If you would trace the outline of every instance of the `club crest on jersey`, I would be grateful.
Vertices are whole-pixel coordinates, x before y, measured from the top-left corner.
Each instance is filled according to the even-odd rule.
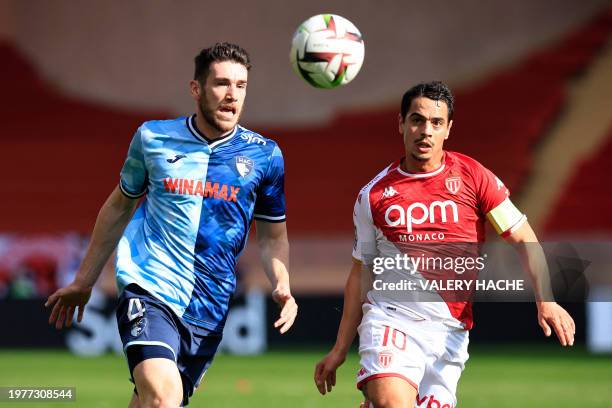
[[[382,196],[384,198],[389,198],[399,193],[392,187],[394,186],[389,186],[384,189]]]
[[[245,177],[250,174],[252,170],[254,165],[254,161],[251,159],[245,156],[236,156],[235,158],[235,162],[236,168],[241,177]]]
[[[380,364],[383,368],[387,368],[391,365],[393,358],[393,353],[390,351],[382,351],[378,353],[378,359]]]
[[[146,327],[147,323],[147,318],[145,317],[141,317],[136,320],[133,325],[131,329],[130,333],[133,337],[137,337],[138,336],[143,332]]]
[[[456,176],[452,176],[445,179],[445,185],[447,189],[450,193],[454,195],[457,194],[460,189],[462,185],[462,181],[460,177]]]

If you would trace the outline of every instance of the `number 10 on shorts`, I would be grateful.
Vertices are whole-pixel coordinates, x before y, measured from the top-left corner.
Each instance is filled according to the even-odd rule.
[[[382,343],[382,347],[387,347],[389,342],[389,338],[391,337],[390,341],[393,346],[397,349],[401,351],[405,351],[407,343],[407,335],[403,332],[397,329],[384,325],[384,333]]]

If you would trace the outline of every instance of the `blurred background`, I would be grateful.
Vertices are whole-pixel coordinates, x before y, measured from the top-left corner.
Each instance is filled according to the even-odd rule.
[[[351,263],[353,202],[360,188],[404,151],[396,124],[400,98],[406,89],[419,82],[437,79],[450,83],[456,97],[455,120],[447,148],[471,155],[497,174],[511,190],[513,199],[526,214],[541,240],[570,246],[572,270],[581,277],[594,269],[599,280],[578,288],[590,302],[579,301],[566,304],[578,324],[577,346],[567,351],[540,334],[533,303],[476,304],[470,363],[459,385],[459,405],[469,407],[611,407],[612,395],[612,303],[600,301],[612,298],[612,195],[610,191],[612,144],[612,3],[603,0],[433,1],[397,1],[335,0],[323,2],[235,1],[230,3],[194,1],[36,1],[0,0],[0,88],[2,93],[0,139],[2,186],[0,215],[0,314],[4,321],[0,343],[0,386],[77,386],[77,406],[126,406],[131,390],[114,319],[116,290],[112,262],[108,264],[81,326],[61,333],[47,327],[43,300],[58,287],[70,282],[83,254],[99,208],[116,184],[133,133],[142,121],[188,115],[195,110],[187,88],[193,73],[193,58],[202,48],[221,40],[238,43],[249,51],[253,64],[242,125],[277,141],[284,152],[293,291],[300,304],[300,316],[291,332],[281,337],[270,328],[278,312],[268,297],[269,287],[260,266],[255,245],[248,246],[239,263],[240,288],[227,325],[223,349],[192,406],[246,406],[253,403],[280,407],[359,406],[353,378],[359,365],[354,352],[342,370],[337,391],[324,398],[318,396],[311,381],[314,364],[333,343],[342,311],[342,289]],[[367,55],[359,76],[349,85],[331,91],[311,88],[291,71],[288,55],[293,31],[308,17],[325,12],[345,16],[361,30]]]

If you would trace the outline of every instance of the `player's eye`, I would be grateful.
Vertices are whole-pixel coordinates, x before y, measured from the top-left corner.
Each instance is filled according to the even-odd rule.
[[[442,119],[433,119],[432,121],[432,125],[438,127],[442,125],[444,124],[442,123],[444,123]]]
[[[412,117],[412,123],[416,125],[418,125],[422,123],[423,123],[423,119],[420,117]]]

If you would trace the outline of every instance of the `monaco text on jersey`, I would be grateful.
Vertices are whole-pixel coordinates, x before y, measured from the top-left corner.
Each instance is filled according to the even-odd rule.
[[[478,249],[478,245],[468,245],[466,249],[462,244],[478,244],[485,240],[485,222],[487,215],[507,199],[509,192],[494,174],[472,158],[455,152],[445,151],[441,166],[432,172],[422,173],[408,173],[402,169],[402,161],[398,160],[388,166],[361,190],[354,207],[355,243],[352,257],[366,263],[378,258],[393,258],[399,254],[424,253],[430,258],[443,254],[455,257],[465,256],[464,252]],[[368,294],[368,301],[373,304],[390,304],[394,309],[441,320],[450,326],[468,329],[472,327],[471,303],[467,301],[457,301],[446,291],[428,290],[434,294],[427,302],[393,298],[381,291],[371,290]],[[393,268],[385,272],[392,282],[415,279],[409,272],[400,268]],[[418,279],[433,278],[428,268],[417,268]]]

